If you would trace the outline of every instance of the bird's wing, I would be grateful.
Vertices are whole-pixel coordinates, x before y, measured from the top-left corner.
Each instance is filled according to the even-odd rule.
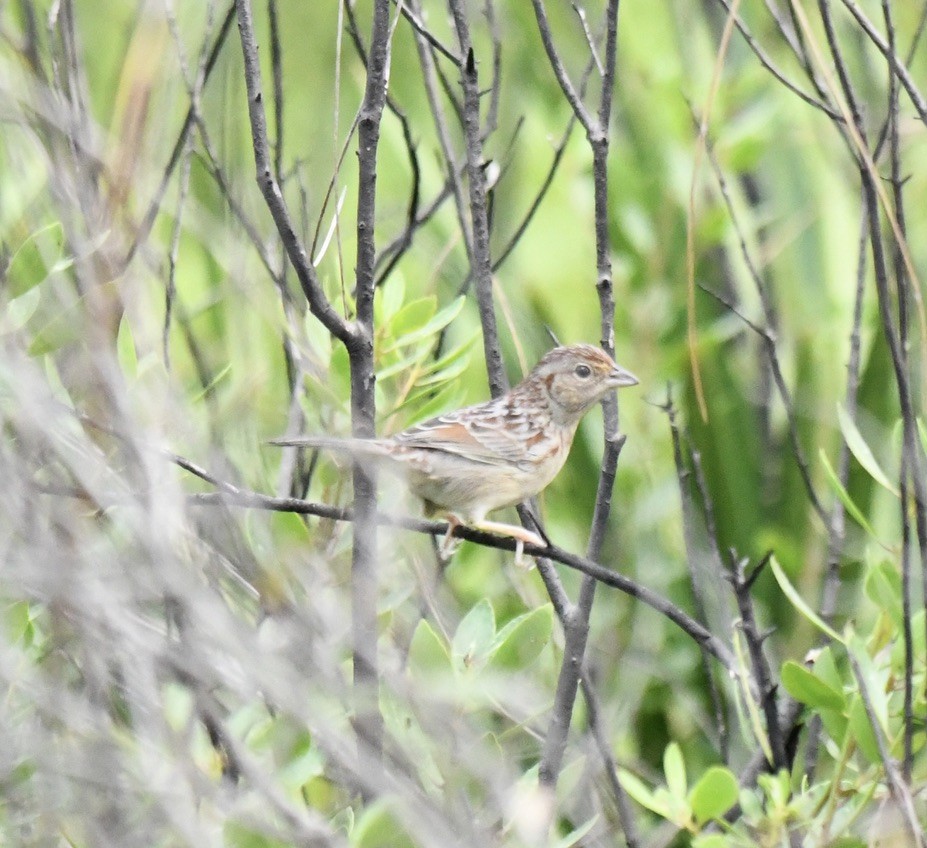
[[[406,447],[445,452],[479,463],[491,465],[516,465],[529,459],[531,449],[538,439],[542,438],[545,422],[522,412],[501,400],[455,411],[419,424],[393,437],[394,443]]]

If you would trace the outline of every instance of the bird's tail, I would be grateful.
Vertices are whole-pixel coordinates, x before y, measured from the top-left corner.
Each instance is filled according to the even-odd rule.
[[[270,440],[269,444],[280,446],[290,446],[314,448],[353,456],[372,457],[383,457],[388,455],[386,447],[379,439],[342,438],[323,436],[301,436],[303,437],[283,438]]]

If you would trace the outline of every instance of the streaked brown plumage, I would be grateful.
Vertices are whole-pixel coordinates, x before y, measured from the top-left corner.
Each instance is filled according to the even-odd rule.
[[[564,464],[581,417],[612,389],[638,384],[636,377],[616,364],[603,350],[584,343],[552,349],[521,382],[500,398],[435,417],[389,438],[368,440],[309,437],[275,440],[275,444],[323,448],[376,459],[398,471],[405,478],[411,491],[423,499],[430,510],[448,514],[452,527],[459,523],[514,537],[520,541],[544,545],[537,535],[518,526],[485,521],[488,512],[521,502],[539,493],[551,482]]]

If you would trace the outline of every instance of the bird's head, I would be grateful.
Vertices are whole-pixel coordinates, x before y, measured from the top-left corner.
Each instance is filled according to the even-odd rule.
[[[635,376],[615,363],[610,356],[601,349],[587,344],[577,344],[554,348],[541,359],[524,382],[543,386],[551,402],[555,416],[565,424],[575,423],[593,406],[609,392],[617,388],[636,385],[639,381]]]

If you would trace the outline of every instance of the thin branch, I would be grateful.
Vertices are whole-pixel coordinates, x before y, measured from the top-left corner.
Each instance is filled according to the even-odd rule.
[[[843,120],[839,112],[835,111],[826,103],[813,97],[802,90],[788,79],[776,66],[768,55],[757,41],[738,15],[734,15],[734,23],[740,33],[751,50],[765,69],[786,88],[800,98],[804,102],[821,111],[833,120],[839,122]],[[730,0],[718,0],[730,16],[732,5]]]
[[[270,32],[271,60],[273,88],[273,103],[275,139],[273,144],[274,154],[274,173],[278,183],[282,184],[283,176],[284,124],[283,116],[284,110],[283,62],[278,9],[278,0],[268,0],[267,8]]]
[[[542,0],[534,0],[535,13],[544,46],[563,93],[572,106],[574,115],[585,127],[593,158],[594,220],[596,243],[596,287],[600,301],[601,345],[614,357],[614,304],[609,240],[608,171],[609,126],[615,77],[619,1],[609,0],[605,13],[606,47],[600,105],[595,122],[583,105],[582,93],[574,90],[554,45]],[[582,582],[577,603],[564,619],[565,642],[564,653],[539,769],[540,785],[554,789],[559,777],[580,676],[583,671],[590,617],[597,583],[587,576]],[[617,395],[613,394],[602,401],[605,430],[604,452],[587,552],[589,559],[597,559],[600,554],[611,509],[611,497],[618,459],[625,440],[618,433]],[[588,72],[583,78],[583,88],[588,77]]]
[[[590,729],[604,764],[607,780],[615,801],[620,823],[624,835],[627,848],[637,848],[642,844],[636,821],[633,807],[621,782],[614,756],[602,722],[600,705],[597,694],[585,670],[581,677],[580,682],[587,706]]]
[[[888,61],[891,69],[908,95],[921,121],[927,125],[927,101],[917,88],[907,68],[895,51],[889,45],[859,7],[853,0],[842,0],[843,4],[851,14],[872,42]]]
[[[751,659],[751,668],[761,706],[766,719],[766,731],[773,757],[772,766],[777,770],[789,767],[786,752],[784,735],[781,728],[776,700],[776,687],[773,683],[771,670],[763,652],[763,639],[757,626],[750,589],[758,574],[765,564],[766,560],[758,564],[753,572],[748,577],[745,570],[749,560],[739,557],[731,550],[731,575],[734,592],[740,612],[742,629]]]
[[[683,460],[681,434],[676,418],[676,409],[669,393],[663,409],[667,415],[670,427],[674,461],[681,504],[684,543],[687,555],[687,564],[696,616],[706,627],[710,626],[701,580],[696,570],[698,547],[696,536],[696,515],[689,482],[690,473]],[[719,733],[719,747],[725,760],[727,759],[727,723],[722,700],[707,654],[702,653],[703,668]],[[724,565],[717,547],[717,539],[712,517],[708,533],[714,556],[713,564],[719,574],[723,573]],[[712,515],[704,480],[700,476],[697,483],[701,489],[706,515]]]
[[[417,34],[439,53],[449,60],[459,69],[463,61],[451,49],[446,46],[431,33],[421,20],[419,16],[420,12],[412,9],[406,1],[400,4],[400,0],[392,0],[399,8],[402,15],[411,25]]]
[[[530,556],[546,558],[593,577],[598,581],[641,601],[674,623],[698,644],[704,644],[709,652],[729,671],[736,672],[737,662],[729,648],[717,637],[677,606],[650,589],[601,564],[553,545],[544,548],[525,543],[524,552]],[[222,492],[193,494],[187,497],[190,506],[210,506],[221,505],[316,516],[335,521],[353,521],[353,509],[326,505],[295,498],[279,498],[267,496],[222,482]],[[377,524],[397,527],[427,535],[444,537],[448,530],[448,523],[441,521],[433,521],[378,512]],[[462,526],[456,526],[454,536],[490,548],[514,552],[518,543],[513,539],[494,535]]]
[[[894,316],[891,292],[889,286],[887,260],[879,216],[879,200],[881,185],[877,183],[871,157],[865,147],[861,147],[859,169],[872,253],[878,304],[883,333],[888,345],[897,387],[902,424],[903,453],[907,459],[907,470],[913,483],[915,523],[921,560],[922,575],[927,578],[927,484],[923,470],[923,454],[919,441],[915,407],[906,353],[902,346]],[[854,128],[858,137],[864,139],[862,121],[854,92],[848,78],[839,46],[833,31],[827,0],[819,0],[828,43],[832,54],[844,94],[853,117]],[[890,206],[885,206],[886,215],[890,217],[898,251],[904,251],[904,236]],[[923,598],[927,604],[927,580],[923,579]],[[910,263],[905,255],[904,268],[910,270]]]
[[[315,269],[310,262],[296,233],[278,183],[274,176],[269,151],[266,117],[261,86],[261,75],[250,0],[236,0],[240,37],[242,46],[251,130],[256,169],[256,179],[308,302],[310,310],[333,335],[347,345],[354,344],[357,338],[356,329],[332,307],[325,295]]]
[[[411,172],[411,181],[406,225],[400,234],[377,257],[375,268],[379,269],[385,261],[387,266],[379,272],[374,286],[379,286],[385,281],[411,245],[414,234],[421,225],[423,217],[419,215],[421,180],[421,171],[416,144],[412,131],[412,124],[407,114],[387,91],[386,106],[400,123]],[[358,27],[352,4],[346,1],[341,7],[346,12],[348,23],[348,30],[362,63],[367,66],[367,51]],[[403,12],[407,8],[404,3]]]
[[[913,765],[913,743],[914,727],[913,704],[913,646],[911,588],[911,529],[909,509],[909,477],[913,459],[907,454],[908,440],[904,440],[899,474],[900,516],[902,531],[902,550],[901,554],[904,662],[905,667],[903,705],[904,723],[902,772],[905,780],[910,781]],[[889,61],[887,111],[886,126],[891,174],[892,196],[895,216],[903,237],[907,238],[900,150],[898,86],[891,59]],[[906,369],[908,366],[909,331],[908,310],[908,291],[906,269],[898,244],[892,253],[898,306],[898,322],[900,350]],[[895,29],[889,0],[882,0],[883,17],[885,22],[889,55],[894,57],[896,53]]]
[[[850,337],[850,349],[847,367],[847,383],[845,399],[845,408],[852,421],[856,419],[861,370],[861,331],[863,312],[866,271],[866,250],[868,225],[864,209],[860,224],[854,309]],[[836,610],[837,593],[840,581],[840,564],[846,534],[844,505],[840,498],[835,498],[831,513],[828,534],[827,572],[821,597],[820,613],[827,620],[831,620]],[[850,452],[845,439],[841,443],[838,465],[838,476],[844,488],[848,485],[850,465]]]
[[[191,103],[165,168],[161,181],[137,230],[124,260],[124,266],[128,266],[141,245],[147,240],[155,221],[172,175],[181,158],[194,124],[195,108]],[[211,75],[235,17],[236,6],[234,2],[229,6],[204,65],[202,74],[203,86]]]
[[[460,73],[463,95],[464,128],[469,194],[470,221],[473,241],[471,259],[471,273],[474,281],[483,334],[484,353],[491,396],[498,397],[508,389],[509,383],[502,362],[492,288],[492,267],[486,185],[483,169],[483,142],[480,109],[480,93],[477,66],[471,41],[468,21],[462,0],[448,0],[460,46],[461,55],[465,57]]]
[[[564,133],[554,149],[554,155],[546,175],[529,207],[521,221],[515,229],[505,246],[501,248],[493,262],[493,273],[497,272],[515,249],[527,230],[553,182],[566,149],[567,144],[577,120],[575,114],[571,115]]]
[[[539,769],[539,779],[542,786],[555,787],[561,768],[579,680],[584,666],[584,659],[589,627],[589,617],[594,599],[595,580],[587,576],[582,582],[579,601],[570,607],[563,619],[565,638],[562,664],[556,687],[549,725],[545,738]],[[595,511],[587,549],[587,557],[593,560],[599,558],[611,502],[611,496],[618,459],[626,437],[618,437],[617,444],[607,447],[599,480]]]
[[[577,118],[590,136],[602,132],[602,128],[596,122],[585,106],[579,93],[574,87],[553,42],[550,26],[543,0],[532,0],[539,32],[552,69],[565,96]]]
[[[922,848],[927,847],[927,838],[919,823],[910,789],[900,773],[897,764],[891,755],[884,730],[875,712],[867,684],[858,659],[852,651],[849,651],[849,659],[871,729],[875,738],[891,795],[900,810],[904,822],[914,843]]]
[[[457,217],[469,263],[473,266],[473,241],[470,223],[467,218],[464,192],[446,116],[442,107],[438,91],[438,72],[433,53],[426,39],[417,34],[416,42],[426,95],[435,126],[446,169],[446,178],[454,200]],[[408,0],[418,9],[420,0]]]
[[[390,62],[391,25],[389,0],[375,0],[364,98],[359,112],[358,135],[358,181],[356,278],[355,297],[357,316],[356,329],[348,349],[350,367],[352,432],[355,437],[370,438],[375,436],[374,300],[376,251],[375,236],[377,185],[377,154],[382,116],[386,101]],[[367,751],[375,758],[382,750],[383,720],[378,707],[377,616],[376,542],[377,478],[375,469],[356,459],[353,466],[354,511],[355,515],[351,571],[352,608],[353,669],[357,714],[359,758]]]

